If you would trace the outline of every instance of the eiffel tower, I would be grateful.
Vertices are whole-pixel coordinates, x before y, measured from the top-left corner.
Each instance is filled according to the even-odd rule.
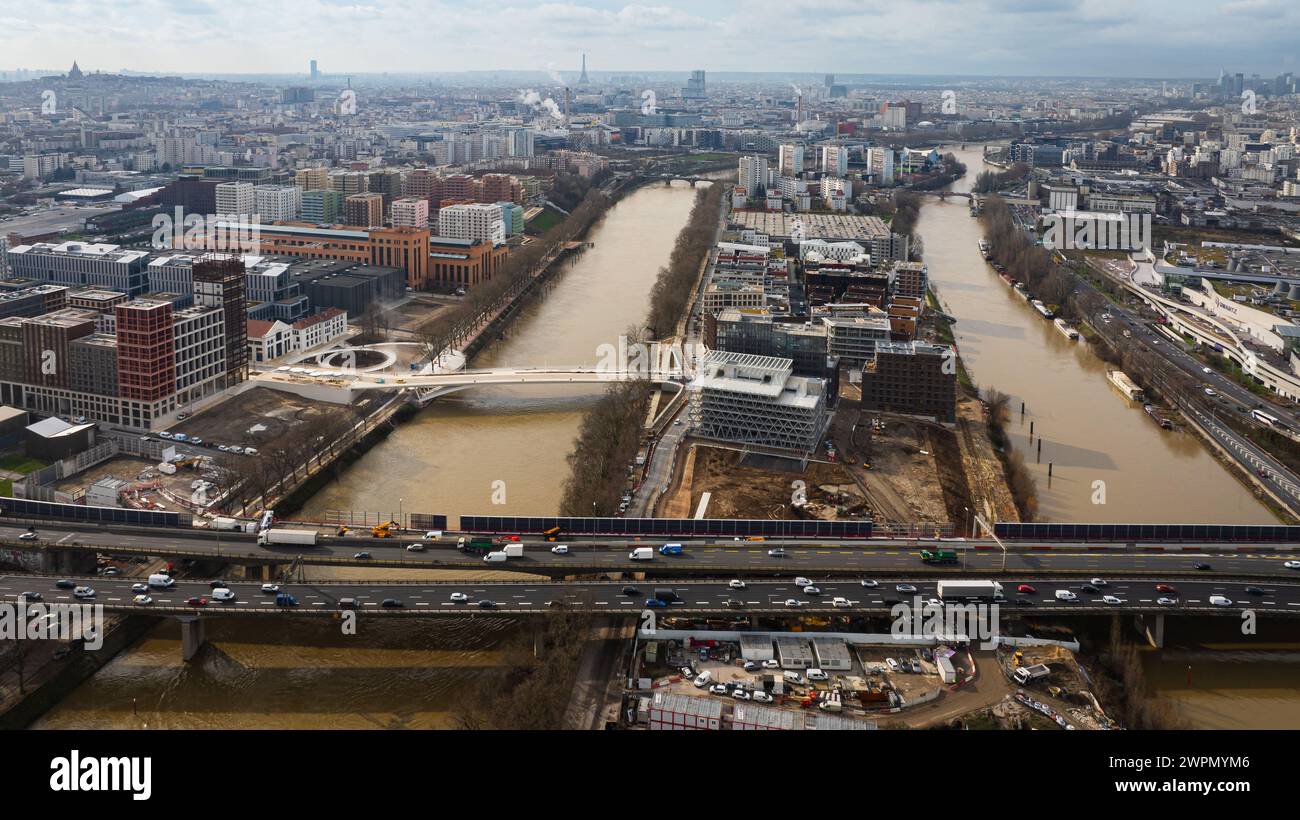
[[[580,77],[578,83],[579,87],[587,86],[589,83],[586,67],[585,52],[582,55],[582,68]]]

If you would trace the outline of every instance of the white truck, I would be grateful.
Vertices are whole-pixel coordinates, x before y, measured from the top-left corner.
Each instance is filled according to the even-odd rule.
[[[1051,672],[1050,668],[1044,664],[1038,664],[1028,667],[1017,667],[1013,674],[1017,683],[1023,685],[1035,680],[1048,676]]]
[[[523,544],[507,544],[500,550],[489,552],[484,556],[484,561],[491,562],[503,562],[510,558],[523,557]]]
[[[258,535],[258,542],[259,546],[280,545],[300,545],[313,546],[317,544],[318,535],[316,531],[306,530],[296,530],[280,528],[269,528],[261,531]]]
[[[215,530],[234,531],[244,531],[244,525],[236,519],[228,517],[215,517],[211,523],[211,528]]]
[[[994,581],[978,580],[942,580],[937,583],[937,595],[943,601],[977,599],[982,600],[1001,600],[1003,596],[1003,588],[1001,584]]]
[[[629,560],[653,560],[654,556],[654,549],[650,547],[639,547],[632,550],[628,556]]]

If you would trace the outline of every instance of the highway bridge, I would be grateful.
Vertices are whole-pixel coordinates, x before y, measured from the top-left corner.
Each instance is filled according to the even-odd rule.
[[[189,661],[205,642],[205,620],[212,617],[341,617],[345,607],[363,617],[551,616],[560,613],[640,617],[660,591],[671,591],[673,600],[653,609],[656,617],[723,615],[757,629],[759,616],[830,615],[885,618],[897,614],[894,608],[903,603],[924,618],[927,608],[951,606],[938,600],[935,579],[906,576],[873,578],[869,588],[860,581],[809,577],[819,591],[812,595],[792,580],[744,580],[742,589],[733,587],[731,580],[661,580],[652,582],[555,581],[361,581],[349,583],[263,585],[235,582],[224,585],[235,594],[230,601],[212,601],[212,582],[180,579],[172,587],[139,593],[133,588],[142,579],[119,577],[62,578],[45,575],[0,575],[0,602],[32,602],[37,594],[45,605],[95,604],[108,612],[165,615],[178,618],[182,625],[182,655]],[[1112,575],[1096,593],[1084,590],[1082,582],[1026,573],[1003,581],[1009,600],[1000,603],[998,621],[1027,613],[1061,616],[1132,614],[1153,645],[1163,644],[1165,615],[1210,615],[1241,618],[1247,609],[1261,617],[1300,617],[1300,582],[1258,584],[1236,579],[1179,578],[1171,581],[1177,592],[1159,592],[1150,577]],[[78,598],[59,581],[93,589],[91,596]],[[279,592],[293,596],[294,606],[277,604]],[[1056,590],[1070,590],[1075,600],[1057,600]],[[1211,596],[1227,597],[1229,604],[1212,605]],[[1019,594],[1020,584],[1034,587],[1033,594]],[[150,603],[136,603],[136,594],[148,594]],[[1175,603],[1161,605],[1158,600],[1169,595]]]
[[[48,572],[89,571],[92,552],[240,565],[249,576],[275,581],[292,565],[512,571],[558,577],[597,573],[636,573],[650,575],[809,574],[852,576],[875,571],[936,576],[970,574],[1036,573],[1087,574],[1122,571],[1160,576],[1190,572],[1245,577],[1300,577],[1300,570],[1286,568],[1286,561],[1300,560],[1292,545],[1194,544],[1129,546],[1122,543],[1009,544],[1005,556],[994,541],[933,542],[909,540],[865,539],[844,542],[683,540],[684,554],[632,562],[628,551],[637,546],[657,546],[657,541],[602,538],[567,540],[568,555],[551,554],[552,543],[523,541],[524,556],[487,565],[481,556],[456,550],[452,539],[426,543],[422,553],[405,550],[418,536],[378,540],[368,536],[319,538],[318,546],[257,546],[253,535],[205,530],[39,524],[36,540],[19,540],[26,530],[25,523],[0,526],[0,550],[29,559],[25,567]],[[926,565],[919,562],[918,549],[952,548],[961,556],[957,565]],[[786,553],[779,558],[768,553],[779,546]],[[1197,563],[1210,565],[1208,570],[1194,570]]]

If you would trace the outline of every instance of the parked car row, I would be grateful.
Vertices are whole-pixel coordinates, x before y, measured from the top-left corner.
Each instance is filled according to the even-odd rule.
[[[217,444],[216,442],[206,441],[200,437],[188,435],[184,433],[173,433],[166,431],[161,431],[156,434],[161,439],[196,446],[201,446],[235,454],[250,455],[255,455],[259,452],[256,448],[233,445]]]

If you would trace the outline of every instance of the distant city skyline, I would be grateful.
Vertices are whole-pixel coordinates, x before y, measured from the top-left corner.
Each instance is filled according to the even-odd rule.
[[[84,0],[52,0],[0,11],[9,67],[80,64],[85,71],[173,74],[248,74],[309,75],[309,60],[316,59],[323,75],[476,71],[558,71],[576,80],[585,51],[589,74],[704,70],[902,75],[1200,78],[1217,76],[1219,68],[1266,76],[1300,70],[1295,44],[1300,38],[1300,6],[1284,0],[1155,0],[1140,4],[1117,0],[983,0],[977,3],[925,0],[757,0],[739,5],[718,0],[663,0],[651,6],[613,0],[579,0],[483,6],[471,0],[436,0],[431,5],[407,0],[268,0],[247,6],[207,0],[170,4],[139,0],[94,5]],[[296,21],[293,37],[285,37],[286,21]],[[77,25],[73,20],[94,20],[94,26]]]

